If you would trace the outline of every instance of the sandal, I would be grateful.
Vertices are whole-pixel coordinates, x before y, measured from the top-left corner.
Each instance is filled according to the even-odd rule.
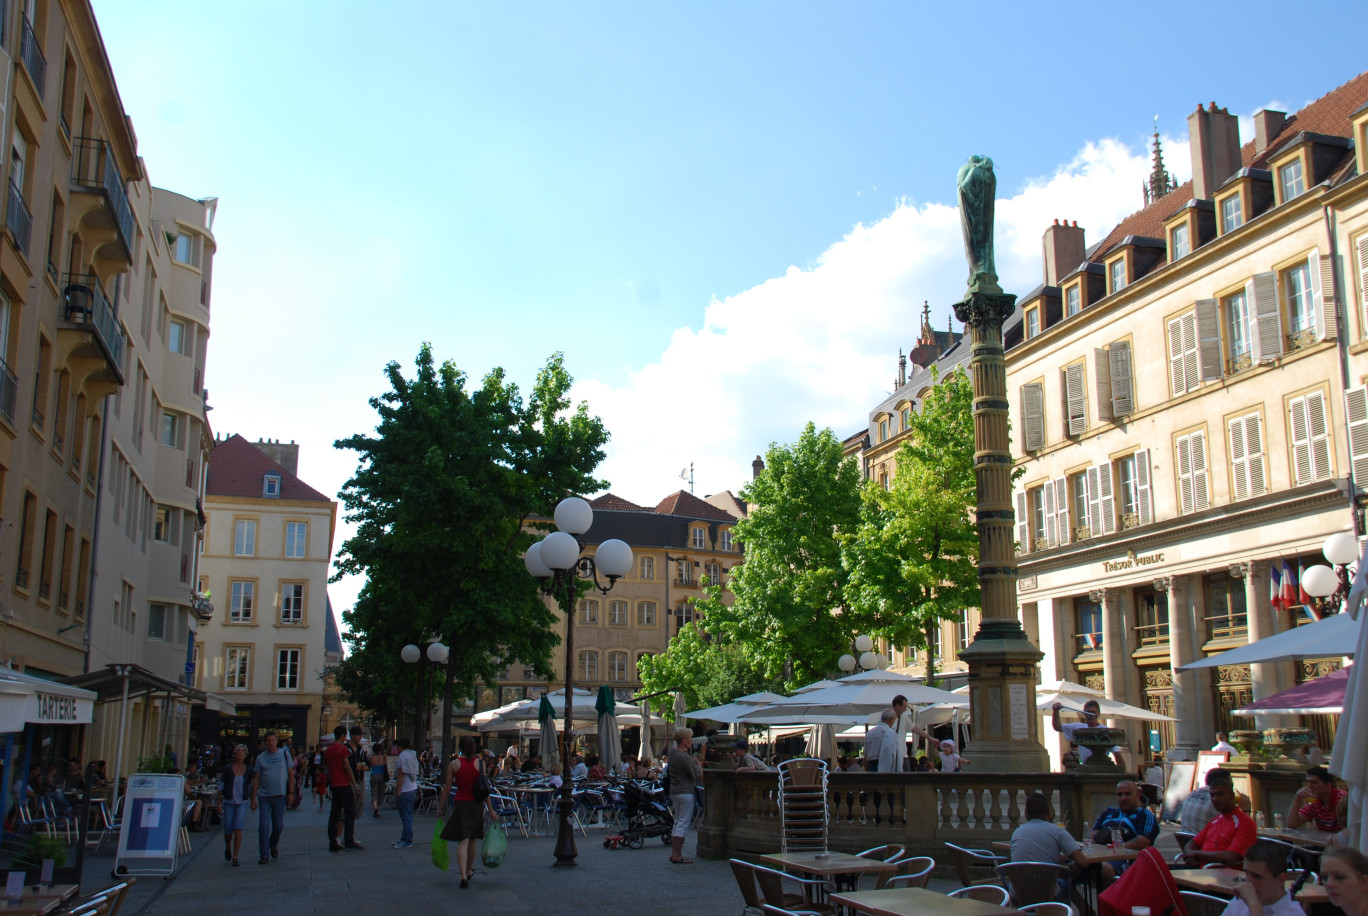
[[[676,859],[672,857],[669,861],[673,864],[693,864],[694,860],[685,858]]]

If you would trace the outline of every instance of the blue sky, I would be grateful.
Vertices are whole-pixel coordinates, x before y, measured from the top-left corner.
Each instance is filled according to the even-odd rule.
[[[980,4],[971,12],[927,4],[539,4],[184,3],[93,0],[104,40],[153,183],[192,196],[218,196],[216,283],[207,381],[216,432],[300,441],[302,478],[334,494],[355,464],[332,440],[374,426],[366,399],[381,392],[386,361],[410,365],[423,339],[475,378],[499,364],[526,387],[551,351],[564,350],[578,390],[614,434],[603,472],[620,496],[651,505],[681,485],[679,468],[695,461],[699,495],[740,487],[769,442],[794,440],[808,418],[850,434],[892,382],[898,349],[912,343],[923,299],[940,327],[963,286],[963,257],[953,205],[955,171],[970,153],[990,154],[998,167],[1000,273],[1020,293],[1039,283],[1039,236],[1052,217],[1077,219],[1093,239],[1138,205],[1155,113],[1171,168],[1187,179],[1186,114],[1212,100],[1245,118],[1263,106],[1294,110],[1359,72],[1368,4],[1303,4],[1290,24],[1286,8],[1262,3],[1164,8],[1090,4]],[[348,607],[358,583],[338,584],[333,603]]]

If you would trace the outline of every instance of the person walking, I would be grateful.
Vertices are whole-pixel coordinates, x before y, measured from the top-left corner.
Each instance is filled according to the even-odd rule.
[[[413,817],[419,771],[419,763],[417,755],[411,748],[409,739],[401,736],[396,743],[399,750],[396,777],[396,807],[401,823],[401,839],[393,844],[394,848],[409,848],[413,846]]]
[[[225,843],[225,859],[235,867],[239,865],[239,857],[242,841],[242,832],[250,796],[251,770],[246,762],[247,748],[245,744],[238,744],[234,749],[233,760],[221,770],[222,794],[222,813]]]
[[[279,856],[279,843],[284,827],[284,815],[287,796],[295,791],[292,761],[287,751],[279,747],[275,732],[268,732],[265,737],[265,748],[257,755],[252,767],[251,808],[258,811],[259,864],[266,864]]]
[[[440,797],[438,817],[444,816],[450,799],[451,815],[442,829],[441,838],[448,842],[458,842],[455,860],[461,873],[460,888],[467,888],[473,875],[477,846],[474,841],[484,837],[484,822],[482,804],[475,799],[475,788],[484,767],[476,756],[475,740],[467,735],[460,741],[460,755],[448,764]],[[485,797],[483,804],[493,819],[499,816],[490,799]]]
[[[329,852],[338,852],[344,849],[362,849],[362,845],[355,840],[356,798],[356,783],[344,726],[339,725],[334,730],[335,741],[327,747],[324,755],[328,786],[333,798],[328,821]],[[339,825],[343,826],[343,842],[339,842]]]
[[[702,768],[691,752],[693,733],[691,729],[682,727],[675,730],[674,735],[675,746],[670,750],[667,767],[668,785],[675,819],[671,837],[671,852],[670,861],[675,864],[692,864],[693,860],[683,857],[683,843],[692,820],[695,807],[695,787],[703,782]]]
[[[367,762],[369,766],[369,775],[373,816],[377,818],[381,817],[381,806],[385,793],[385,789],[388,778],[388,760],[380,742],[372,742]]]

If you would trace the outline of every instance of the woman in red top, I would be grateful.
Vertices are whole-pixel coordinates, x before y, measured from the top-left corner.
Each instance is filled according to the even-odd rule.
[[[484,819],[480,803],[475,800],[474,790],[484,766],[476,757],[475,739],[468,736],[460,740],[460,756],[448,764],[439,805],[439,817],[445,814],[447,800],[451,800],[452,812],[444,827],[441,835],[444,840],[458,842],[455,860],[461,873],[460,888],[467,888],[473,871],[477,847],[473,841],[484,837]],[[486,798],[484,804],[492,818],[498,817],[490,799]]]

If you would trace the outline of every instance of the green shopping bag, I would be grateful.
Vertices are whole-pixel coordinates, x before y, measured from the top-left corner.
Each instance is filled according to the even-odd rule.
[[[431,848],[431,857],[433,864],[443,872],[449,871],[449,855],[446,841],[441,836],[444,826],[443,820],[439,817],[436,822]]]
[[[481,849],[482,863],[489,868],[496,868],[501,864],[505,857],[507,849],[507,841],[506,836],[499,824],[495,823],[487,830]]]

